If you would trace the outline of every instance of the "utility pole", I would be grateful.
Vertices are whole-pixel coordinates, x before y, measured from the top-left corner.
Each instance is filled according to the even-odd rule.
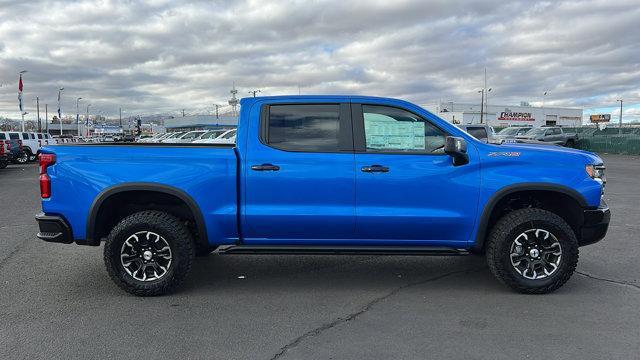
[[[62,114],[61,105],[61,94],[64,89],[64,87],[60,87],[62,88],[59,88],[58,99],[58,114],[60,129],[60,137],[62,137],[63,132],[62,119],[61,112]]]
[[[122,128],[122,110],[120,106],[119,111],[119,123],[121,130]]]
[[[37,106],[37,110],[38,128],[38,132],[40,133],[42,132],[41,121],[39,109],[39,97],[36,97]]]
[[[49,131],[48,126],[48,104],[45,104],[45,125],[46,133],[50,132]]]
[[[253,95],[253,97],[256,97],[256,93],[260,93],[262,91],[260,90],[251,90],[253,91],[249,91],[248,93]]]
[[[216,104],[214,104],[215,109],[216,119],[219,119],[219,111],[220,105]]]
[[[182,117],[185,117],[185,109],[182,109]]]
[[[77,111],[76,116],[77,134],[78,138],[80,136],[80,132],[79,115],[79,101],[83,98],[79,97],[78,97],[76,101],[76,109]]]
[[[620,106],[619,123],[619,134],[623,133],[622,132],[622,118],[623,104],[623,100],[621,99],[616,100],[619,102],[620,102]]]

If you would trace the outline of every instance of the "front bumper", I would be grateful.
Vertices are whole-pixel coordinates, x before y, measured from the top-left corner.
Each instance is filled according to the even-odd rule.
[[[584,210],[584,216],[583,214],[584,222],[581,231],[581,236],[579,240],[579,246],[583,246],[595,243],[603,239],[607,232],[611,216],[609,208],[605,203],[596,209]]]
[[[71,228],[66,221],[62,217],[53,215],[46,215],[43,213],[39,213],[35,218],[38,223],[40,231],[36,234],[38,238],[45,241],[50,242],[69,244],[73,242],[73,237]]]

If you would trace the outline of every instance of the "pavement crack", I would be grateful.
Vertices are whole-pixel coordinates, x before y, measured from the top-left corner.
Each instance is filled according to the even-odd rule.
[[[623,281],[604,278],[600,277],[587,273],[579,271],[576,271],[576,273],[585,277],[596,280],[615,284],[623,286],[631,287],[637,289],[635,290],[640,290],[640,286],[638,285]]]
[[[269,359],[271,360],[275,360],[280,358],[285,355],[287,351],[296,347],[307,339],[319,335],[325,331],[335,327],[335,326],[354,320],[371,309],[375,305],[393,296],[399,292],[407,288],[438,280],[450,276],[476,270],[476,268],[470,268],[472,269],[459,270],[450,272],[443,274],[418,281],[410,282],[395,288],[389,292],[385,294],[375,298],[368,302],[361,308],[357,311],[324,324],[300,335],[284,346],[280,348],[279,352]]]

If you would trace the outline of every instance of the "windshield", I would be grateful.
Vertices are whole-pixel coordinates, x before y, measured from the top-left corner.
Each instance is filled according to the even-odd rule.
[[[233,131],[230,131],[226,134],[221,137],[224,139],[228,139],[234,136],[235,136],[236,132],[236,130],[231,130]]]
[[[525,134],[528,135],[536,135],[536,136],[540,135],[544,135],[546,129],[542,128],[535,128],[530,130]]]
[[[202,139],[212,139],[216,138],[226,131],[227,130],[213,130],[215,131],[210,131],[204,134],[201,138]]]
[[[517,128],[507,128],[503,129],[497,134],[502,135],[516,135],[519,131],[521,129]]]

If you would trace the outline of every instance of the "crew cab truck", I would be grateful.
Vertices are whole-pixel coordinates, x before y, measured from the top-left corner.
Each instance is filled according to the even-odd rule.
[[[44,241],[97,246],[104,242],[104,260],[110,277],[124,290],[142,296],[165,294],[177,288],[189,272],[195,255],[206,255],[217,248],[218,254],[403,254],[444,255],[485,254],[490,270],[505,284],[523,293],[547,293],[560,287],[572,276],[578,260],[578,248],[604,238],[611,214],[602,198],[605,182],[603,161],[593,153],[557,147],[510,144],[497,145],[483,143],[431,113],[411,103],[395,99],[355,96],[285,96],[242,99],[236,144],[176,144],[158,143],[66,144],[44,147],[40,156],[40,181],[43,213],[36,216],[40,230],[37,236]]]
[[[516,136],[516,140],[535,140],[550,143],[567,147],[575,147],[578,141],[578,135],[575,133],[570,133],[564,132],[563,128],[559,127],[541,127],[539,128],[534,128],[530,130],[525,134]]]

